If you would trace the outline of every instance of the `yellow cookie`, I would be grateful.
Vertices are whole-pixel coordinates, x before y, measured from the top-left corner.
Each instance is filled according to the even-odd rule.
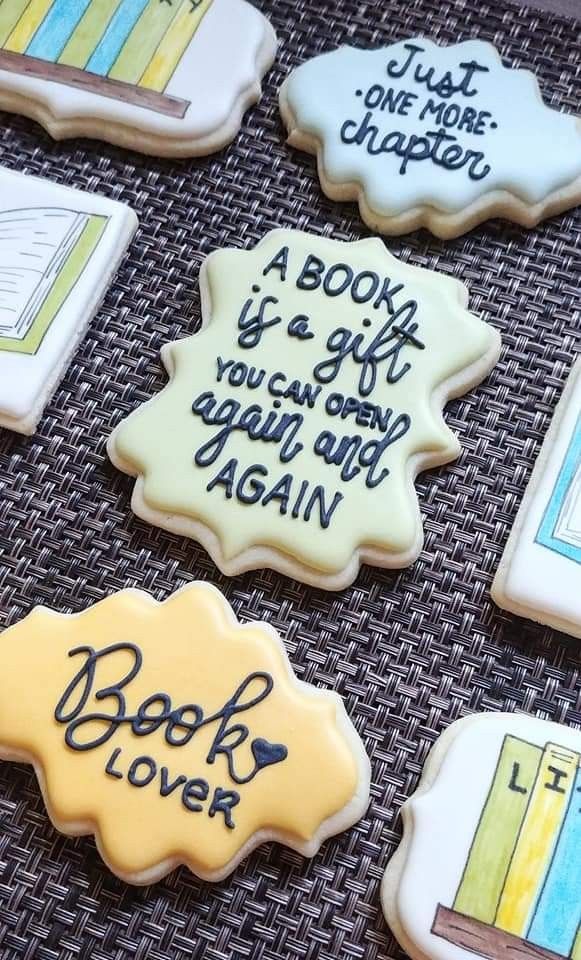
[[[70,835],[94,833],[100,854],[113,872],[129,883],[153,883],[183,862],[202,879],[221,880],[258,844],[274,839],[312,857],[324,839],[354,824],[362,815],[368,803],[370,771],[364,748],[336,693],[318,691],[294,677],[279,636],[265,623],[239,625],[224,597],[207,583],[196,583],[183,588],[161,604],[139,590],[125,590],[76,615],[61,615],[41,606],[0,636],[3,669],[0,684],[0,752],[4,758],[33,763],[50,817],[57,828]]]

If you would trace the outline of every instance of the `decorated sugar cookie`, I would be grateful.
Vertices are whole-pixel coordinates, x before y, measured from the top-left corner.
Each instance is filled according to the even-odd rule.
[[[27,115],[41,123],[55,139],[85,135],[160,156],[186,156],[212,153],[231,141],[238,131],[244,110],[260,97],[260,80],[275,58],[276,34],[265,17],[243,0],[39,0],[2,0],[0,7],[0,108]]]
[[[310,60],[291,72],[280,92],[280,108],[292,144],[318,156],[319,176],[325,193],[334,200],[358,200],[362,217],[371,228],[389,234],[400,234],[424,225],[439,237],[455,237],[488,218],[501,216],[529,226],[581,202],[581,120],[544,105],[536,78],[530,71],[505,68],[494,46],[478,39],[441,47],[424,38],[411,38],[374,50],[343,47]]]
[[[127,882],[141,884],[154,882],[183,862],[202,879],[221,880],[258,844],[274,839],[312,857],[324,839],[354,824],[366,810],[369,792],[370,762],[337,694],[317,690],[295,678],[278,635],[265,623],[239,625],[222,594],[204,582],[187,586],[160,605],[141,590],[125,590],[71,617],[38,606],[23,621],[1,634],[2,672],[0,680],[0,752],[4,758],[33,763],[54,826],[68,835],[94,833],[101,855],[112,871]]]
[[[500,607],[581,638],[581,358],[575,364],[543,445],[526,493],[518,513],[493,584],[492,596]]]
[[[47,181],[0,169],[0,425],[24,434],[33,433],[45,407],[50,399],[90,321],[97,310],[137,226],[135,214],[123,204],[92,194],[55,185]]]
[[[192,338],[165,345],[162,356],[171,380],[165,390],[119,425],[108,443],[109,456],[120,469],[138,478],[132,501],[134,511],[146,521],[200,540],[225,574],[269,566],[304,581],[339,590],[354,579],[361,561],[394,567],[412,563],[422,546],[422,526],[412,481],[419,470],[454,459],[460,446],[443,421],[442,404],[480,381],[493,366],[499,354],[499,334],[466,309],[467,290],[459,281],[397,261],[377,238],[347,244],[285,229],[270,232],[253,251],[219,250],[209,256],[201,271],[203,330]]]
[[[413,960],[504,960],[510,956],[531,960],[577,960],[581,954],[581,735],[580,731],[523,715],[480,714],[454,723],[438,741],[429,758],[418,790],[403,807],[404,834],[402,843],[388,867],[382,887],[383,906],[394,935]]]

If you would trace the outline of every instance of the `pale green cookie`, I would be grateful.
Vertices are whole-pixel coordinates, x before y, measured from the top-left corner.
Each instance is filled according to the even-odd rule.
[[[199,335],[164,346],[162,357],[170,378],[167,388],[118,426],[108,443],[109,456],[120,469],[137,477],[132,506],[137,514],[152,523],[200,540],[221,570],[230,575],[252,568],[272,567],[298,579],[334,590],[352,582],[362,561],[386,567],[405,566],[413,561],[422,547],[422,525],[412,480],[421,469],[454,459],[460,445],[442,419],[442,404],[479,382],[496,362],[501,345],[497,332],[466,310],[467,289],[456,280],[397,261],[376,238],[347,244],[294,231],[275,230],[252,251],[219,250],[209,256],[201,270],[203,326]]]

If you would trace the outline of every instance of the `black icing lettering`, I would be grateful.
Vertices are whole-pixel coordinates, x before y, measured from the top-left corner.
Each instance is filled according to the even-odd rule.
[[[285,282],[288,266],[289,246],[284,246],[272,259],[263,270],[263,276],[266,276],[271,270],[276,269],[279,271],[281,281]]]
[[[109,759],[105,768],[105,772],[112,777],[118,779],[123,779],[123,775],[120,771],[115,769],[115,763],[117,759],[121,753],[121,748],[116,748],[112,753]]]
[[[229,829],[233,829],[235,825],[233,821],[231,811],[240,801],[240,795],[235,791],[230,791],[217,787],[214,794],[208,815],[213,818],[218,812],[224,815],[225,824]]]
[[[307,290],[312,290],[316,289],[320,286],[325,266],[324,262],[313,254],[309,254],[304,264],[300,274],[296,282],[296,286],[300,289]]]
[[[200,802],[206,800],[209,794],[209,784],[204,778],[193,778],[186,781],[181,794],[181,801],[184,807],[192,812],[200,812],[203,808]],[[213,815],[209,812],[209,816]]]
[[[371,489],[379,485],[390,474],[387,467],[380,468],[380,462],[387,449],[402,438],[411,427],[411,418],[406,414],[398,414],[380,439],[371,439],[364,443],[360,435],[338,437],[330,431],[322,431],[315,441],[314,452],[323,458],[327,464],[341,466],[341,480],[348,482],[360,474],[362,469],[366,470],[365,482],[367,487]]]
[[[134,787],[143,787],[149,784],[155,778],[157,771],[157,765],[151,756],[140,756],[133,760],[129,768],[127,775],[128,780]],[[145,773],[138,776],[139,767],[145,767]]]
[[[479,116],[478,111],[470,107],[465,107],[458,122],[458,130],[466,129],[468,133],[476,132],[474,128],[475,122]]]
[[[340,135],[343,143],[364,146],[368,154],[374,156],[393,153],[400,159],[399,173],[404,176],[410,162],[418,162],[429,160],[443,168],[453,170],[466,166],[468,175],[473,180],[483,179],[490,171],[490,166],[484,163],[480,169],[478,165],[484,160],[484,153],[462,148],[461,160],[451,164],[443,155],[446,144],[457,143],[457,137],[447,133],[444,127],[439,127],[438,130],[428,131],[422,136],[411,134],[407,136],[401,132],[391,131],[380,139],[379,128],[371,122],[372,114],[368,110],[358,126],[354,121],[348,120],[342,126]],[[355,128],[355,132],[351,134],[346,131]]]
[[[323,289],[328,297],[337,297],[349,289],[353,280],[353,271],[349,265],[345,263],[336,263],[328,269],[323,282]],[[339,281],[335,286],[333,283],[333,278],[339,275]]]
[[[365,96],[364,101],[365,106],[369,109],[375,109],[381,104],[385,93],[383,86],[375,84],[370,87]]]
[[[373,305],[375,309],[379,309],[382,304],[386,305],[388,314],[393,315],[396,309],[393,298],[404,289],[404,285],[400,283],[393,285],[390,278],[385,278],[382,288],[378,296]]]
[[[448,127],[455,126],[460,118],[461,114],[461,107],[455,103],[451,103],[446,106],[442,116],[442,122],[444,127]]]
[[[467,97],[475,96],[479,90],[470,86],[475,74],[479,72],[488,72],[489,68],[473,60],[459,63],[458,68],[462,74],[460,80],[454,79],[450,70],[446,71],[437,79],[435,66],[425,67],[415,59],[418,53],[425,53],[425,48],[411,43],[404,43],[403,47],[408,53],[402,64],[398,64],[397,60],[390,60],[386,68],[388,76],[395,78],[401,78],[406,74],[412,65],[416,61],[413,77],[416,82],[425,84],[426,88],[444,98],[448,98],[454,94],[460,93]]]
[[[166,725],[166,742],[176,747],[184,745],[202,728],[217,723],[218,727],[206,758],[207,763],[212,764],[218,755],[225,755],[230,776],[236,783],[248,783],[263,767],[285,760],[287,753],[286,746],[259,739],[251,744],[254,764],[249,772],[240,775],[235,766],[234,751],[248,738],[249,728],[243,724],[230,722],[233,717],[251,709],[263,701],[273,689],[273,679],[269,673],[257,671],[249,674],[220,709],[206,717],[200,705],[189,703],[173,708],[168,694],[157,693],[145,698],[135,713],[128,713],[123,689],[138,675],[144,660],[137,644],[127,642],[114,644],[97,651],[87,645],[70,651],[69,656],[85,655],[85,662],[67,686],[55,709],[55,721],[66,725],[65,740],[69,748],[79,751],[91,750],[103,744],[121,725],[128,725],[134,733],[145,736],[157,731],[163,718]],[[113,657],[121,652],[133,662],[130,670],[122,674],[119,680],[94,690],[97,666],[105,658]],[[133,760],[128,772],[128,780],[135,786],[146,786],[157,774],[157,765],[151,757],[144,755]],[[83,712],[91,694],[96,702],[113,701],[113,713]],[[105,726],[105,731],[89,739],[77,740],[78,731],[86,725],[100,727]],[[111,776],[117,775],[114,765],[120,754],[119,749],[111,754],[106,769]],[[178,784],[168,784],[167,768],[163,768],[161,783],[166,792],[171,792]],[[149,712],[149,708],[154,701],[162,705],[162,712],[157,711],[153,717]],[[186,729],[186,737],[174,738],[173,730]],[[184,720],[189,713],[193,720]]]
[[[230,436],[237,430],[245,432],[251,440],[258,440],[280,444],[279,458],[283,463],[290,462],[304,447],[296,438],[304,419],[301,413],[279,413],[276,409],[266,413],[259,404],[252,404],[243,410],[239,401],[227,399],[218,405],[213,393],[206,392],[192,403],[192,412],[201,417],[205,425],[221,427],[208,441],[199,447],[194,456],[196,466],[205,467],[212,465],[222,452]]]
[[[285,383],[287,379],[285,373],[280,372],[273,373],[268,382],[268,390],[271,395],[275,397],[282,397],[284,394],[284,390],[276,386],[279,382]]]
[[[233,490],[234,478],[238,462],[236,459],[232,458],[222,467],[217,475],[208,482],[206,489],[210,493],[216,486],[223,486],[226,499],[231,499],[233,495]]]
[[[219,355],[217,358],[217,382],[221,382],[223,376],[226,370],[233,364],[233,360],[224,361]]]
[[[333,514],[340,503],[344,498],[342,494],[337,491],[334,495],[331,505],[327,508],[325,504],[325,489],[318,484],[314,489],[305,508],[304,517],[306,521],[310,520],[313,509],[318,508],[320,524],[323,529],[327,529],[329,527]]]
[[[493,115],[488,111],[479,111],[475,124],[472,132],[477,135],[484,135],[486,132],[486,120],[490,119]]]
[[[253,504],[258,502],[263,495],[266,488],[264,483],[256,479],[256,473],[260,476],[267,476],[268,472],[264,465],[256,464],[246,469],[243,473],[236,487],[236,495],[239,501],[245,504]]]
[[[309,482],[305,480],[302,481],[299,493],[292,510],[291,516],[296,519],[300,516],[300,512],[305,495],[307,490],[309,486]]]
[[[378,288],[380,281],[379,275],[372,271],[362,271],[354,279],[351,291],[351,296],[355,303],[360,304],[368,302],[375,294]],[[360,291],[363,284],[363,292]]]
[[[165,797],[169,795],[186,782],[187,778],[184,774],[179,775],[172,781],[170,778],[169,770],[166,766],[162,766],[160,772],[160,787],[159,791],[161,796]]]
[[[275,296],[263,296],[260,301],[257,311],[250,315],[250,311],[254,306],[254,298],[249,298],[245,302],[238,320],[238,328],[241,332],[238,337],[238,345],[245,349],[253,348],[259,343],[265,330],[282,322],[281,316],[275,316],[269,319],[266,318],[266,308],[270,305],[277,305],[279,301]]]
[[[207,764],[213,764],[217,756],[222,755],[226,757],[230,777],[236,784],[244,784],[250,782],[260,770],[267,766],[283,761],[287,755],[287,748],[281,744],[270,744],[264,740],[252,741],[251,748],[255,764],[248,774],[240,776],[235,769],[233,754],[236,749],[247,740],[249,733],[248,727],[239,723],[229,725],[230,719],[233,715],[251,708],[263,701],[270,693],[273,687],[273,680],[270,674],[263,672],[255,672],[248,675],[219,713],[206,720],[206,724],[216,719],[220,719],[220,724],[206,758]],[[249,687],[258,685],[258,692],[248,700],[239,702]]]
[[[404,43],[403,46],[405,50],[409,52],[408,55],[403,64],[399,65],[395,59],[388,62],[386,69],[388,76],[396,79],[404,76],[411,65],[417,53],[421,52],[425,52],[425,48],[412,43]]]
[[[86,660],[67,686],[55,709],[55,721],[66,725],[65,742],[71,748],[77,750],[88,750],[101,745],[109,740],[123,720],[126,709],[125,696],[121,691],[136,677],[142,666],[142,653],[135,644],[119,642],[98,651],[89,646],[79,646],[68,651],[70,658],[84,653]],[[101,688],[99,700],[110,698],[115,703],[115,712],[111,714],[96,712],[83,717],[82,713],[92,689],[97,665],[101,658],[120,652],[128,654],[131,660],[131,667],[116,684]],[[99,735],[82,743],[76,740],[76,731],[88,724],[106,727]],[[71,700],[76,693],[77,698],[71,707]]]
[[[424,350],[424,345],[416,335],[418,324],[412,321],[417,309],[417,302],[409,299],[393,313],[369,342],[365,344],[365,336],[362,332],[355,334],[347,328],[339,327],[329,335],[326,345],[331,356],[316,365],[312,373],[318,381],[325,384],[333,381],[341,370],[344,361],[349,355],[361,368],[358,386],[359,393],[363,396],[368,396],[376,386],[378,366],[386,363],[385,382],[392,384],[398,382],[411,368],[411,364],[406,362],[399,366],[400,353],[407,345]]]
[[[240,386],[246,381],[247,368],[246,364],[237,361],[232,367],[229,373],[229,383],[234,386]]]
[[[300,314],[291,319],[288,325],[287,330],[289,336],[302,340],[312,339],[314,337],[314,333],[309,330],[309,317],[303,314]]]
[[[302,518],[306,523],[312,519],[317,519],[323,529],[327,528],[343,496],[336,493],[330,493],[321,485],[314,486],[308,481],[304,480],[300,482],[291,474],[287,473],[272,482],[269,476],[269,472],[264,464],[253,464],[242,471],[237,480],[238,461],[232,458],[219,471],[206,487],[209,491],[219,486],[223,487],[227,498],[235,496],[242,502],[248,504],[260,504],[263,508],[275,503],[281,516],[289,515],[294,519]]]
[[[286,474],[275,484],[262,500],[263,506],[267,506],[272,500],[278,500],[280,503],[279,511],[282,515],[286,515],[289,500],[292,487],[292,475]]]

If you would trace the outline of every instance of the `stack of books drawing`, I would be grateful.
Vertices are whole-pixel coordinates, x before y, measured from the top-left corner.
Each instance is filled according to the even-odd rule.
[[[581,960],[581,783],[580,754],[550,742],[543,748],[508,735],[504,741],[492,784],[474,838],[452,909],[439,904],[432,929],[433,934],[491,960],[503,960],[512,954],[526,960],[553,960],[564,957]]]
[[[99,95],[122,100],[170,116],[182,118],[190,105],[189,101],[165,93],[166,88],[210,5],[212,0],[101,0],[45,0],[41,3],[31,3],[27,0],[9,0],[0,4],[0,69],[67,84]]]
[[[83,273],[105,228],[108,218],[67,209],[53,208],[33,208],[0,211],[0,351],[35,354],[47,331]]]

